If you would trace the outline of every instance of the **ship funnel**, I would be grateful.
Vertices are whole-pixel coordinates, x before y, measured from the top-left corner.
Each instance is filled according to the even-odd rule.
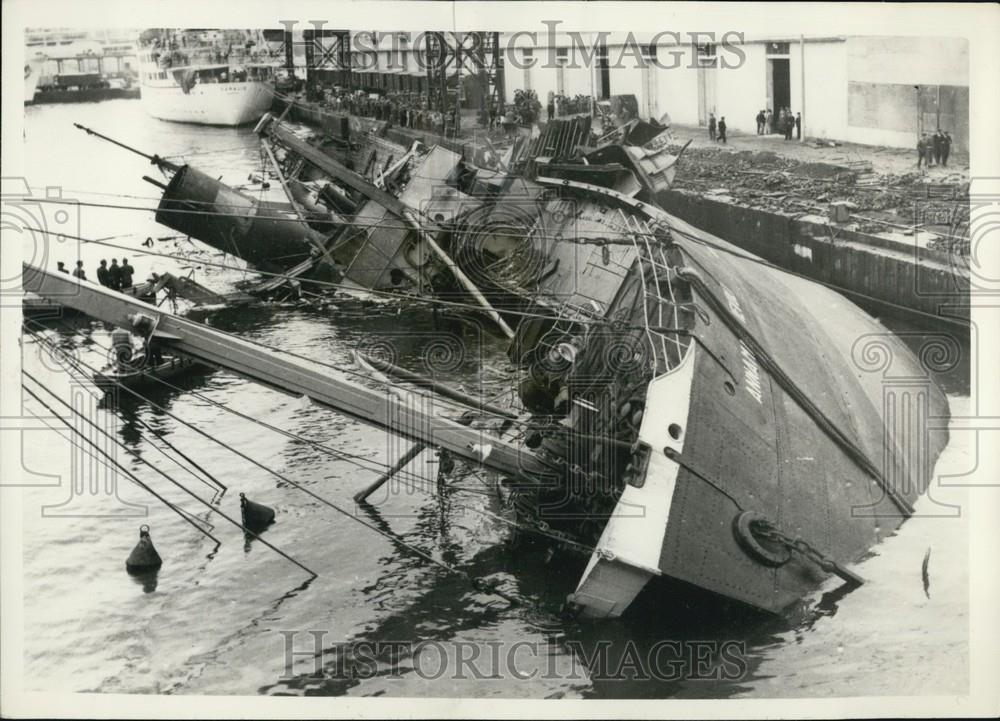
[[[179,168],[165,189],[155,216],[157,222],[227,253],[233,254],[258,267],[279,260],[282,266],[294,265],[294,256],[307,257],[311,249],[322,241],[323,235],[300,222],[290,212],[284,212],[280,207],[262,204],[252,197],[236,191],[220,181],[186,164]]]

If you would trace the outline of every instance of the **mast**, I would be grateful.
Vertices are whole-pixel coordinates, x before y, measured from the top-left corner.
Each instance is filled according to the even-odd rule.
[[[131,152],[145,158],[162,169],[171,172],[176,172],[180,166],[164,159],[155,154],[151,155],[119,141],[113,139],[78,123],[74,123],[74,127],[82,130],[87,133]]]
[[[327,367],[223,332],[153,307],[146,303],[104,287],[25,263],[23,267],[23,289],[94,318],[150,337],[162,345],[206,364],[224,369],[288,394],[307,397],[316,403],[397,435],[447,450],[459,457],[490,470],[533,483],[554,475],[554,468],[527,449],[507,442],[481,429],[474,429],[413,404],[403,403],[395,394],[369,388],[355,381],[337,377]]]

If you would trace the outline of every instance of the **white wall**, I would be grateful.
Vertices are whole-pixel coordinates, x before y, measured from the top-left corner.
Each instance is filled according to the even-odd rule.
[[[847,87],[846,42],[811,43],[806,42],[805,65],[806,87],[805,109],[801,111],[801,63],[798,59],[799,47],[793,46],[791,50],[793,58],[791,69],[792,81],[791,94],[794,112],[802,112],[803,132],[806,136],[830,139],[847,139]]]
[[[519,67],[530,63],[523,58],[523,46],[519,46],[504,55],[504,80],[506,101],[512,103],[515,91],[525,88],[525,77],[527,72],[531,89],[535,91],[544,108],[550,91],[554,93],[558,93],[558,69],[551,65],[547,47],[534,48],[532,66],[526,70]],[[564,85],[564,94],[571,97],[578,94],[590,95],[592,91],[592,68],[586,66],[579,54],[574,52],[574,48],[569,48],[567,54],[567,62],[563,69]]]
[[[853,115],[848,114],[843,138],[852,142],[912,148],[916,144],[918,129],[918,114],[917,91],[913,86],[968,86],[968,42],[961,38],[909,37],[853,37],[848,39],[845,64],[847,84],[855,84],[862,109]],[[959,137],[967,137],[967,127],[951,127],[952,132]],[[967,119],[967,109],[961,116]]]
[[[724,68],[721,64],[715,69],[716,81],[715,113],[717,118],[724,116],[729,131],[735,130],[749,134],[756,134],[756,114],[767,106],[766,77],[767,66],[764,46],[760,44],[742,46],[747,58],[738,68]]]
[[[681,124],[696,125],[698,121],[698,99],[697,71],[688,67],[686,63],[679,67],[668,69],[658,69],[656,76],[659,109],[661,114],[668,113],[672,122]]]
[[[881,83],[939,85],[969,85],[968,41],[962,38],[907,37],[878,37],[852,37],[848,39],[847,70],[850,81]]]

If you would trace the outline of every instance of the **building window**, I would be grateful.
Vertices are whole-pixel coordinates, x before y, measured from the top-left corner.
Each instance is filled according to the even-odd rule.
[[[790,43],[786,42],[768,42],[766,46],[766,55],[788,55],[790,51]]]

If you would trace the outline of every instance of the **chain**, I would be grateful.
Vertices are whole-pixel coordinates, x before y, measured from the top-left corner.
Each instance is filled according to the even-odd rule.
[[[550,525],[536,515],[535,510],[521,494],[517,493],[512,495],[507,505],[512,508],[517,515],[518,521],[511,521],[500,516],[489,515],[512,526],[517,530],[533,533],[553,540],[566,550],[577,552],[589,556],[598,550],[580,541],[576,537],[569,533],[552,529]]]
[[[755,535],[781,545],[791,552],[796,553],[814,563],[827,573],[835,574],[847,583],[853,586],[862,586],[865,580],[822,552],[800,537],[793,538],[782,532],[767,521],[760,521],[753,524]]]

